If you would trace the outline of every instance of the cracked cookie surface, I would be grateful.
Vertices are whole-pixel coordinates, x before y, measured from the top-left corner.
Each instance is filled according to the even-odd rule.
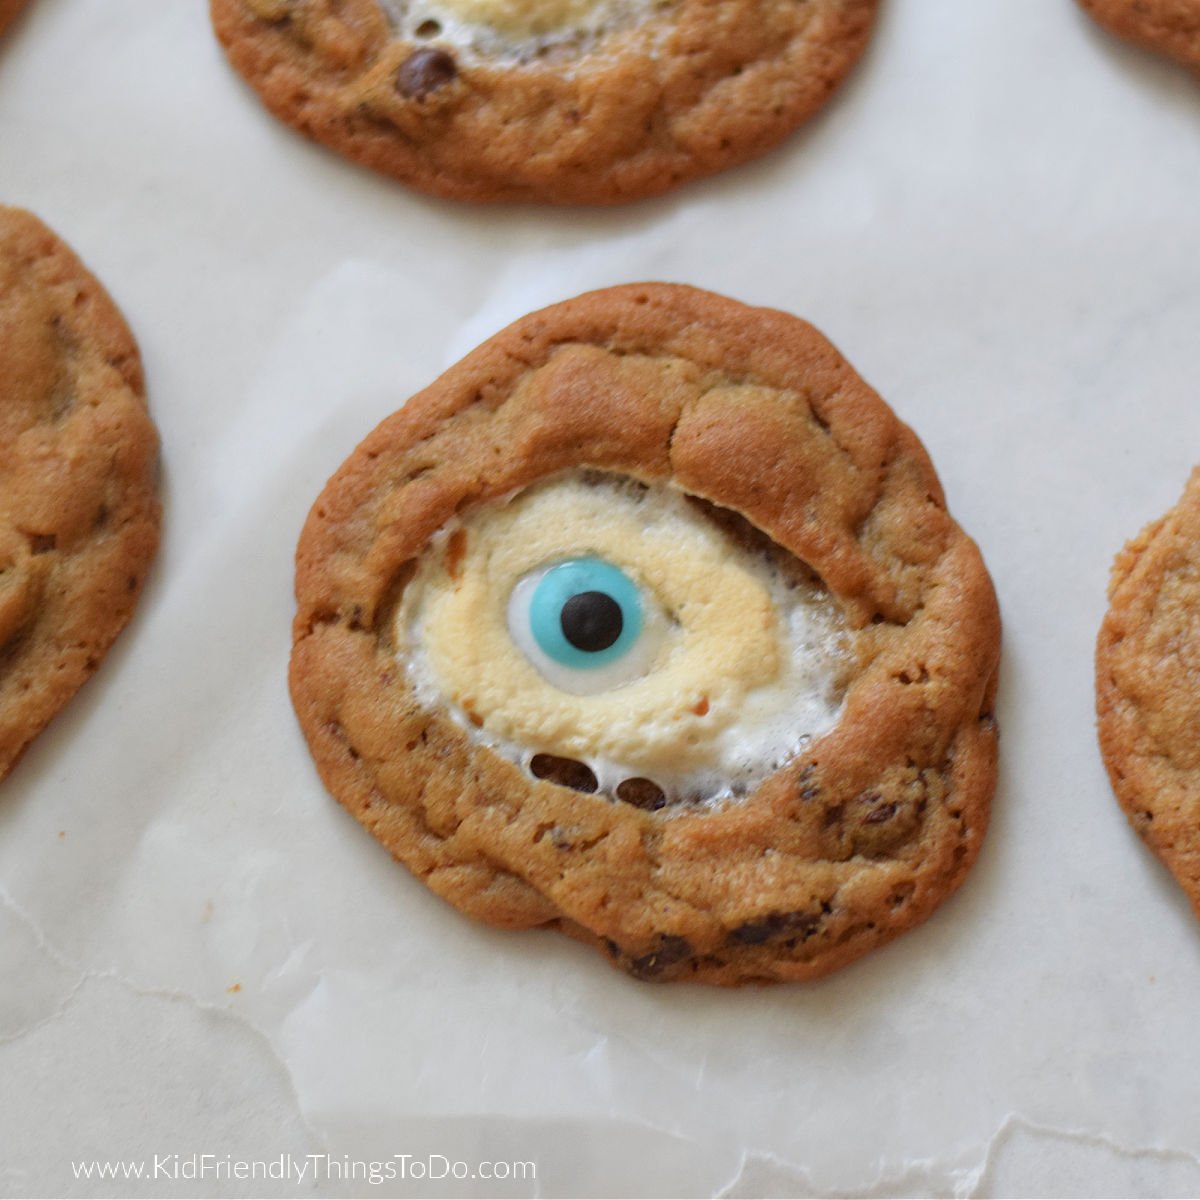
[[[999,617],[991,582],[976,546],[949,516],[934,469],[917,439],[814,328],[795,318],[684,287],[655,284],[606,289],[530,315],[490,339],[373,431],[328,483],[309,516],[299,544],[291,690],[301,724],[325,785],[393,854],[438,893],[473,917],[504,927],[552,926],[583,940],[638,977],[734,984],[815,977],[845,964],[927,917],[960,883],[981,847],[995,782],[997,731],[992,709],[999,650]],[[445,553],[456,571],[473,553],[453,536],[491,508],[583,467],[645,488],[673,488],[752,552],[789,560],[816,580],[836,611],[848,662],[836,717],[749,790],[712,803],[604,789],[585,765],[538,754],[514,762],[418,689],[395,629],[406,590],[430,554]]]
[[[1178,504],[1126,546],[1115,560],[1110,585],[1110,606],[1098,637],[1096,659],[1098,730],[1103,756],[1115,794],[1134,829],[1175,876],[1200,917],[1200,744],[1195,733],[1200,726],[1200,472],[1194,471]]]
[[[30,213],[0,207],[0,778],[7,774],[27,745],[85,682],[131,616],[158,541],[157,436],[146,410],[141,364],[133,337],[109,297],[68,247]]]
[[[1200,72],[1200,0],[1079,0],[1083,8],[1101,24],[1122,38],[1172,58]]]
[[[751,159],[769,150],[824,103],[865,47],[879,0],[561,0],[556,4],[530,4],[515,0],[211,0],[213,25],[233,64],[277,117],[351,159],[436,195],[479,201],[512,200],[606,204],[635,200]]]

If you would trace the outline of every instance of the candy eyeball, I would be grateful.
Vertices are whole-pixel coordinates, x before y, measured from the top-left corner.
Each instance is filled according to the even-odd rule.
[[[626,655],[637,638],[641,625],[641,601],[638,589],[621,569],[599,558],[585,558],[556,564],[541,573],[531,599],[529,618],[534,638],[542,651],[563,665],[590,669],[610,663]]]
[[[594,555],[545,563],[520,578],[512,590],[507,609],[507,627],[512,640],[547,683],[564,692],[581,696],[601,694],[634,682],[652,670],[667,637],[669,623],[653,593],[612,562]]]

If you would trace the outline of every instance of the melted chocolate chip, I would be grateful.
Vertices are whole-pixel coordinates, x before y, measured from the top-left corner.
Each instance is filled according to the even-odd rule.
[[[662,935],[657,949],[650,953],[631,960],[629,965],[631,972],[641,978],[648,979],[658,975],[667,968],[680,962],[692,955],[692,947],[686,938],[674,935]]]
[[[786,935],[803,940],[811,936],[816,930],[828,909],[818,912],[771,913],[762,918],[744,923],[730,932],[729,941],[743,945],[759,945]]]
[[[616,789],[616,797],[624,802],[649,811],[657,811],[666,806],[666,797],[662,789],[652,781],[644,778],[636,777],[623,780]]]
[[[396,73],[396,89],[404,98],[421,100],[454,80],[457,75],[457,66],[453,57],[441,49],[423,48],[415,51],[401,64]]]
[[[607,649],[617,641],[623,631],[623,617],[621,607],[614,598],[602,591],[587,591],[571,596],[562,607],[560,619],[563,635],[569,643],[577,649],[591,653]]]
[[[598,783],[596,776],[587,765],[579,761],[546,754],[538,754],[533,757],[530,763],[530,770],[536,778],[584,793],[593,793],[597,791]]]

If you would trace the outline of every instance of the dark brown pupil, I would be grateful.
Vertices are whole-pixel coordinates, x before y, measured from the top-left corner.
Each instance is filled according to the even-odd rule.
[[[581,651],[594,653],[607,649],[617,641],[623,631],[623,618],[620,605],[607,593],[599,591],[588,591],[575,594],[563,605],[560,618],[563,635],[572,646]]]

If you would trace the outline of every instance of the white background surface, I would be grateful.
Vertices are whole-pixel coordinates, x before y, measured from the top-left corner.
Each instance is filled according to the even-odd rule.
[[[69,240],[109,288],[139,337],[165,453],[165,546],[134,624],[100,672],[0,790],[0,1193],[194,1195],[314,1190],[245,1183],[76,1184],[71,1160],[201,1154],[266,1159],[286,1153],[536,1160],[539,1180],[511,1193],[1195,1194],[1200,1191],[1200,932],[1180,892],[1128,829],[1110,794],[1094,743],[1090,660],[1112,554],[1175,499],[1200,451],[1200,88],[1183,71],[1111,41],[1065,0],[889,0],[867,58],[825,113],[769,159],[660,200],[609,213],[469,208],[431,201],[346,164],[275,123],[224,63],[199,0],[37,0],[0,49],[0,199],[32,208]],[[286,698],[293,544],[325,477],[376,422],[478,341],[530,308],[600,285],[646,278],[690,282],[805,315],[825,331],[927,442],[956,515],[983,547],[1005,612],[1002,774],[989,841],[964,890],[921,929],[818,985],[734,993],[633,983],[561,936],[497,933],[470,923],[414,883],[320,788]],[[406,1190],[450,1196],[497,1186],[424,1182]]]

